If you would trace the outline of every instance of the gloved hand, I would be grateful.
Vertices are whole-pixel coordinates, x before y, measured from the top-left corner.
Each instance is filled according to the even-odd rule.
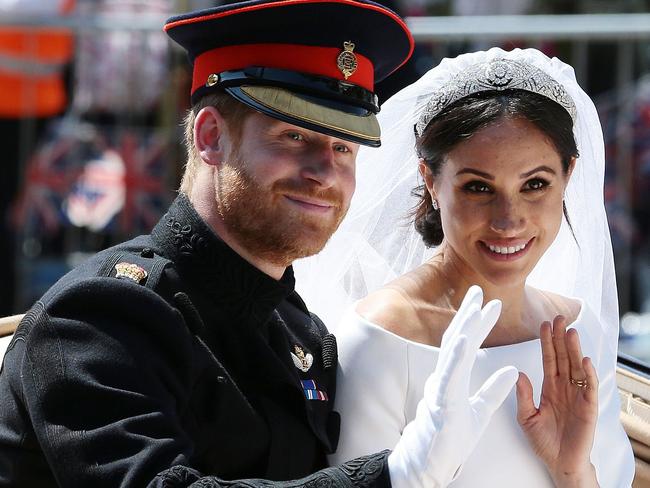
[[[405,428],[401,438],[388,458],[390,477],[393,488],[445,488],[453,479],[476,445],[494,412],[503,402],[517,380],[519,371],[513,367],[504,367],[493,374],[474,395],[470,397],[469,386],[471,372],[478,350],[498,319],[501,309],[501,302],[497,300],[490,301],[482,310],[483,293],[479,286],[472,286],[468,291],[457,313],[443,336],[437,365],[435,370],[426,381],[422,400],[418,404],[416,416]]]

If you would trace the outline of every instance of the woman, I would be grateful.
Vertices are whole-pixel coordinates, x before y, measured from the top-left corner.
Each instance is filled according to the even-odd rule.
[[[336,237],[316,260],[297,266],[298,284],[306,276],[324,276],[313,269],[320,266],[337,276],[337,291],[323,298],[301,289],[311,308],[331,323],[333,304],[371,294],[350,308],[337,329],[340,365],[337,407],[342,416],[341,436],[334,463],[383,448],[391,448],[414,414],[426,379],[436,365],[441,337],[471,284],[482,286],[486,300],[497,297],[503,302],[502,315],[484,344],[472,372],[471,385],[478,386],[499,368],[513,363],[522,373],[514,392],[496,413],[452,486],[510,486],[545,487],[562,484],[557,472],[566,468],[590,470],[582,486],[618,487],[631,485],[634,468],[630,446],[618,420],[619,408],[615,377],[618,320],[612,256],[602,198],[604,161],[602,136],[594,105],[578,86],[571,68],[534,50],[503,51],[497,48],[445,61],[385,103],[380,116],[385,144],[379,151],[360,153],[357,165],[360,184],[348,217]],[[565,372],[578,396],[584,387],[590,363],[574,368],[584,354],[592,359],[599,378],[598,413],[592,450],[589,415],[567,423],[564,437],[554,435],[571,414],[583,415],[589,408],[574,402],[563,415],[548,415],[573,394],[567,387],[558,395],[546,360],[542,368],[542,351],[557,355],[558,365],[568,353],[573,359]],[[424,179],[415,213],[415,230],[404,226],[401,219],[412,202],[408,199],[418,170]],[[563,334],[567,323],[578,332]],[[569,433],[574,426],[581,432],[576,436]]]

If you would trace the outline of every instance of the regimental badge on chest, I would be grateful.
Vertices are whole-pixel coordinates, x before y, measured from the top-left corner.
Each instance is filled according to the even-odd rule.
[[[115,265],[116,274],[116,278],[125,278],[133,281],[136,283],[141,283],[147,277],[147,273],[145,269],[135,264],[126,262],[120,262]]]
[[[290,353],[295,366],[302,372],[307,372],[311,367],[313,363],[313,355],[310,353],[304,351],[302,347],[298,345],[294,345],[294,350]]]

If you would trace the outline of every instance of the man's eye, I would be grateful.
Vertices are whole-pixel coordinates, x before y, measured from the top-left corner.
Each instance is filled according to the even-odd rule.
[[[547,187],[549,183],[545,180],[540,178],[536,178],[530,180],[526,182],[525,186],[525,190],[532,191],[539,190],[543,189]]]
[[[304,140],[304,136],[302,134],[294,132],[288,133],[288,135],[291,139],[292,139],[296,141],[302,141]]]
[[[473,181],[464,185],[464,189],[469,192],[476,193],[487,193],[491,191],[491,188],[486,184],[482,182],[478,181]]]
[[[336,144],[334,148],[335,151],[345,153],[350,152],[350,149],[346,146],[342,144]]]

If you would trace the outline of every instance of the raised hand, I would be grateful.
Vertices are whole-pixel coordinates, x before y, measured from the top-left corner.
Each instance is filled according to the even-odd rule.
[[[567,331],[565,317],[557,316],[552,323],[543,322],[540,333],[544,377],[539,408],[534,407],[532,384],[525,374],[521,373],[517,382],[518,421],[534,451],[545,463],[557,487],[585,487],[598,486],[593,466],[590,461],[590,456],[598,413],[598,381],[595,369],[590,359],[582,356],[578,332],[573,329]]]
[[[517,370],[513,367],[505,367],[494,373],[474,395],[470,397],[469,386],[471,372],[479,348],[495,324],[501,309],[501,302],[497,300],[491,301],[482,309],[483,293],[479,287],[473,286],[468,291],[457,313],[443,336],[439,358],[435,370],[425,383],[423,399],[419,402],[415,419],[406,426],[401,438],[388,459],[391,482],[394,488],[441,488],[448,485],[473,450],[495,411],[503,402],[517,379]]]

